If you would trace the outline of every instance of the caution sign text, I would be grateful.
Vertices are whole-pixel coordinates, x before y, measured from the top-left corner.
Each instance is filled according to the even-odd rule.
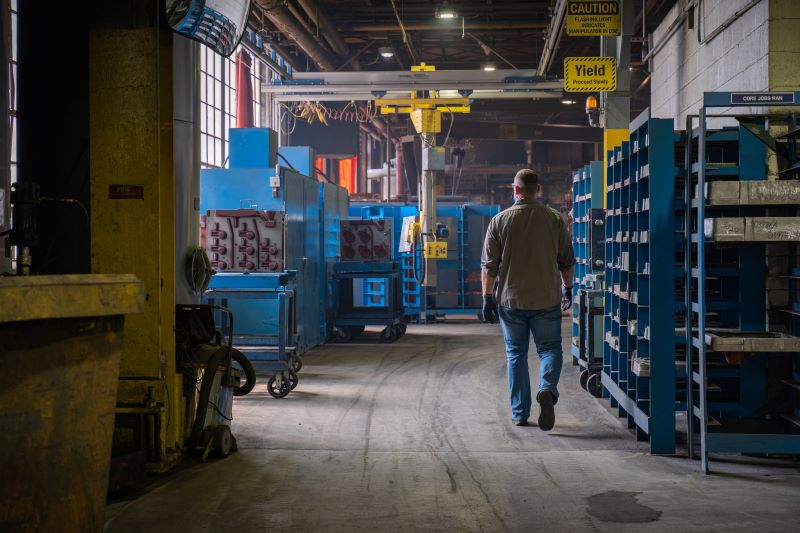
[[[612,57],[567,57],[564,61],[564,90],[568,92],[610,92],[616,90],[616,59]]]
[[[620,34],[620,6],[618,0],[568,0],[566,18],[566,26],[567,34],[571,36],[614,36]]]

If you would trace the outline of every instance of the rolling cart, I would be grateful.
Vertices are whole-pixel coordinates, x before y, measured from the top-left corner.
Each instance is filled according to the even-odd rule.
[[[603,289],[582,288],[578,294],[578,315],[580,336],[578,340],[578,356],[577,361],[581,369],[579,381],[582,388],[597,398],[602,397],[602,388],[601,377],[603,362],[602,331],[604,310]],[[602,280],[602,274],[595,276],[590,274],[586,277],[598,277]],[[602,282],[598,283],[602,288]]]
[[[372,325],[384,326],[379,338],[381,342],[393,343],[406,333],[406,325],[403,319],[403,310],[401,297],[401,275],[399,262],[361,262],[349,261],[335,265],[333,277],[333,296],[335,312],[333,323],[333,338],[339,342],[348,342],[362,335],[366,327]]]
[[[294,270],[277,273],[219,273],[213,276],[204,298],[205,303],[230,309],[237,318],[236,329],[232,338],[234,347],[245,355],[256,369],[273,373],[267,384],[268,393],[275,398],[283,398],[298,385],[299,379],[297,374],[302,367],[302,360],[297,352],[298,325],[296,319],[296,283]],[[215,323],[220,324],[223,335],[227,336],[230,325],[226,315],[216,312]]]

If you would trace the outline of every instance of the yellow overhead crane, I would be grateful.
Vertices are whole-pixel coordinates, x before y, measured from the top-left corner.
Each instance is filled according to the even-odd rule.
[[[444,172],[445,156],[445,147],[436,146],[436,134],[441,133],[442,113],[470,113],[470,99],[466,97],[439,97],[439,91],[433,90],[427,91],[429,95],[419,94],[423,91],[411,90],[409,98],[379,98],[374,101],[381,115],[398,114],[409,114],[416,131],[422,136],[422,172],[419,222],[409,225],[409,235],[404,237],[414,246],[421,246],[423,258],[425,262],[421,283],[426,286],[436,286],[437,277],[435,260],[447,258],[447,236],[449,230],[436,222],[436,184],[437,172]],[[423,63],[411,67],[411,72],[435,72],[435,66]]]
[[[262,85],[262,92],[269,94],[274,102],[335,102],[373,101],[381,115],[408,114],[422,141],[422,169],[420,199],[420,222],[410,225],[410,240],[421,246],[426,269],[420,280],[427,287],[436,285],[435,258],[446,258],[447,229],[435,221],[436,207],[436,174],[445,171],[445,148],[436,144],[436,134],[442,132],[442,114],[469,113],[471,100],[480,99],[540,99],[561,98],[563,91],[563,81],[539,76],[536,70],[519,70],[497,71],[467,70],[437,71],[435,66],[423,63],[411,67],[410,71],[309,72],[305,73],[294,73],[291,80],[273,80]],[[445,92],[458,94],[458,96],[442,96]]]

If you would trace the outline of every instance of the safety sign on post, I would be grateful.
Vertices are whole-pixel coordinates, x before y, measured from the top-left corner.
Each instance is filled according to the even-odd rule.
[[[571,36],[614,36],[620,34],[620,6],[618,0],[567,0],[566,25],[567,34]]]
[[[612,57],[567,57],[564,61],[564,90],[568,92],[613,92],[616,88],[616,59]]]

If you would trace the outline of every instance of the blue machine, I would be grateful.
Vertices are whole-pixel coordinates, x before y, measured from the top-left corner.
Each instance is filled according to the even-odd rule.
[[[233,218],[266,213],[284,228],[281,236],[272,225],[270,244],[281,259],[262,264],[260,260],[229,263],[211,261],[220,273],[212,278],[208,298],[218,300],[224,296],[235,317],[235,333],[240,342],[237,346],[254,362],[261,362],[276,373],[278,387],[285,376],[296,385],[296,376],[292,377],[288,367],[300,367],[299,356],[325,340],[332,311],[332,288],[329,283],[339,252],[339,222],[347,216],[348,198],[346,190],[334,185],[321,183],[297,170],[310,171],[314,169],[314,154],[312,148],[302,147],[277,148],[277,134],[272,130],[260,128],[230,129],[230,168],[201,170],[201,213]],[[236,242],[225,242],[240,250],[246,248],[237,238]],[[208,241],[205,248],[213,250]]]
[[[485,232],[489,222],[501,209],[498,205],[440,203],[437,207],[437,220],[449,227],[448,246],[448,258],[438,260],[439,283],[435,289],[427,288],[418,283],[414,275],[414,261],[419,259],[419,254],[399,252],[396,245],[393,251],[393,259],[400,262],[402,271],[402,290],[404,314],[420,322],[428,321],[448,315],[478,315],[482,305],[480,281],[480,259]],[[419,215],[418,206],[396,203],[364,204],[350,206],[350,218],[392,220],[396,243],[401,242],[402,218]]]

